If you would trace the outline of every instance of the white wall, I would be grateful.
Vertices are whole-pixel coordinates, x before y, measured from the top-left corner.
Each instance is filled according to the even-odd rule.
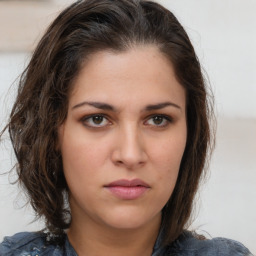
[[[163,0],[159,1],[175,13],[191,37],[201,61],[207,72],[210,78],[211,83],[215,91],[218,109],[221,115],[225,115],[235,117],[251,117],[256,118],[256,47],[256,0]]]
[[[213,236],[223,236],[232,238],[242,242],[256,254],[255,238],[256,222],[256,102],[256,17],[256,0],[162,0],[161,2],[175,13],[190,35],[202,64],[209,75],[209,79],[215,92],[219,121],[217,137],[217,146],[211,166],[211,175],[208,182],[202,187],[200,195],[201,206],[198,211],[198,217],[192,226],[200,230],[205,230]],[[0,241],[3,236],[26,230],[36,230],[43,225],[39,222],[29,224],[33,217],[31,209],[18,209],[25,201],[16,186],[8,185],[8,176],[0,177]],[[6,97],[8,88],[24,67],[24,63],[30,58],[28,53],[0,53],[0,121],[6,120],[7,113],[10,108],[15,90],[11,89]],[[2,145],[0,149],[0,172],[8,171],[15,161],[10,162],[10,146],[7,140],[4,144],[7,150]]]

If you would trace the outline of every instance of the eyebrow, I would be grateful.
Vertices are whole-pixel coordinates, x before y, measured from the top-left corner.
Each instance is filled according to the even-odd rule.
[[[170,102],[162,102],[164,103],[154,104],[146,106],[145,111],[159,110],[160,109],[170,106],[177,108],[181,110],[181,107],[174,103]]]
[[[96,102],[84,101],[72,107],[72,110],[83,106],[86,105],[88,105],[94,107],[98,109],[111,111],[116,112],[117,112],[117,109],[113,106],[109,104],[101,102]],[[142,110],[145,111],[159,110],[169,106],[174,107],[181,110],[181,107],[178,105],[174,103],[170,102],[162,102],[164,103],[152,104],[148,105]]]
[[[72,109],[75,109],[83,106],[86,105],[92,106],[99,109],[112,111],[114,112],[117,110],[111,105],[106,103],[98,102],[91,102],[86,101],[82,102],[72,107]]]

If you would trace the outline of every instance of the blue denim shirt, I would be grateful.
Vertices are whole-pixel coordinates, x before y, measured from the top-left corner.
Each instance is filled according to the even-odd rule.
[[[160,247],[161,240],[161,236],[159,236],[155,244],[152,256],[218,256],[254,256],[241,243],[231,240],[223,238],[216,238],[209,240],[199,240],[193,236],[191,232],[185,231],[179,238],[168,246]],[[6,237],[0,245],[0,256],[71,256],[77,256],[66,235],[65,239],[65,243],[63,247],[47,244],[46,239],[46,234],[33,232],[32,233],[26,232],[19,233],[11,237]]]

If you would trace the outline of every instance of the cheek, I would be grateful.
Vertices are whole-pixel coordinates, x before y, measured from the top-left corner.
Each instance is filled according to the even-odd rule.
[[[171,192],[175,185],[178,175],[183,154],[185,149],[186,141],[186,132],[182,133],[176,133],[175,136],[170,136],[165,139],[158,141],[158,144],[154,143],[154,145],[159,145],[157,146],[151,147],[151,152],[152,162],[156,171],[157,169],[157,176],[159,183],[163,184],[163,187],[168,188],[167,193]]]
[[[87,136],[84,131],[81,132],[82,129],[78,129],[74,130],[72,126],[67,125],[64,132],[62,132],[60,140],[61,144],[61,150],[63,162],[64,171],[66,178],[75,176],[78,180],[85,176],[84,173],[91,175],[97,166],[101,165],[104,161],[106,157],[106,147],[101,146],[105,144],[95,142],[92,140],[91,136]]]
[[[95,190],[94,185],[100,183],[101,181],[99,178],[99,172],[103,170],[104,161],[103,156],[105,152],[102,151],[105,151],[94,143],[86,142],[80,138],[80,140],[75,139],[68,137],[63,141],[62,149],[63,167],[64,175],[66,179],[69,188],[74,197],[83,200],[91,200],[87,197],[95,192],[93,192]]]
[[[102,144],[101,146],[97,143],[93,143],[89,141],[84,140],[86,141],[80,139],[80,140],[76,139],[72,140],[72,139],[68,140],[68,143],[63,143],[62,152],[62,153],[64,168],[66,167],[69,169],[73,169],[71,170],[77,172],[81,171],[85,171],[85,170],[90,172],[94,170],[96,166],[103,164],[106,158],[107,153],[106,151],[106,147],[102,147]]]
[[[163,164],[168,169],[171,167],[179,167],[185,148],[186,142],[186,138],[185,136],[183,137],[179,137],[181,138],[175,137],[169,138],[168,140],[166,139],[156,147],[152,147],[152,151],[151,155],[153,156],[154,160],[154,162],[156,162],[159,164]]]

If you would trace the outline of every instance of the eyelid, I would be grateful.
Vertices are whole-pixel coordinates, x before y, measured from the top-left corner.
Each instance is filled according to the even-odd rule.
[[[171,116],[167,114],[155,113],[156,114],[152,114],[146,117],[145,119],[149,119],[153,117],[159,116],[167,119],[171,121],[172,119],[173,121],[173,117],[171,117]]]
[[[161,117],[163,118],[168,122],[167,125],[150,125],[153,126],[160,128],[168,126],[168,125],[174,121],[174,118],[169,115],[163,114],[153,114],[147,117],[145,122],[146,122],[152,118],[157,117]]]
[[[109,117],[105,114],[101,113],[97,113],[95,114],[90,114],[82,117],[80,120],[83,124],[85,126],[89,128],[95,129],[94,128],[98,129],[100,128],[104,128],[110,125],[111,124],[113,123],[111,122]],[[104,125],[92,125],[86,124],[86,121],[90,119],[91,118],[96,117],[99,116],[105,118],[108,122],[108,124]]]
[[[112,123],[111,118],[107,115],[103,113],[96,113],[94,114],[90,114],[83,116],[80,120],[84,126],[88,127],[86,128],[97,129],[106,128],[106,127],[111,125]],[[159,114],[155,113],[148,116],[143,120],[146,120],[142,123],[148,126],[159,128],[163,128],[174,122],[174,118],[172,116],[165,114]],[[93,124],[91,125],[87,122],[90,118],[97,117],[99,116],[104,118],[107,120],[107,124],[100,125],[102,124],[96,125],[98,124],[93,125]],[[164,119],[167,123],[158,125],[156,124],[147,124],[148,121],[155,117],[160,117]]]

